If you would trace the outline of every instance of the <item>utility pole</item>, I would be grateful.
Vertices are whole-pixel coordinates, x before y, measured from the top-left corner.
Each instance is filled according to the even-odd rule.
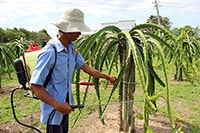
[[[155,0],[154,5],[155,9],[156,7],[157,15],[158,25],[161,25],[159,12],[157,0]]]

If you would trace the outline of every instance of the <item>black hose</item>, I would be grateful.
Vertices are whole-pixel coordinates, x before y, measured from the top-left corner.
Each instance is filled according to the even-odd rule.
[[[32,126],[28,125],[25,124],[19,121],[16,116],[14,107],[13,100],[14,92],[20,88],[16,88],[12,91],[11,96],[11,104],[13,115],[16,121],[21,125],[32,129],[37,131],[38,133],[42,133],[40,130]]]
[[[51,118],[55,112],[57,110],[53,109],[50,114],[47,121],[46,131],[47,133],[51,131],[49,131],[50,129],[48,128],[48,124],[50,123]],[[51,128],[52,128],[52,127],[51,126]],[[52,129],[52,131],[53,131],[53,130]]]

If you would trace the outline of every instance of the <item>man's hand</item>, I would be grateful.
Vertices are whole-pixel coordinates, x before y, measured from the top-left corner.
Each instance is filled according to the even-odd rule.
[[[109,80],[111,84],[115,84],[116,82],[116,77],[110,76],[108,80]]]
[[[96,69],[89,66],[88,66],[85,62],[81,68],[83,71],[92,76],[98,78],[103,78],[109,80],[111,84],[115,84],[116,80],[116,77],[112,76],[110,76],[107,74],[103,73]]]
[[[64,103],[60,103],[54,108],[63,114],[64,115],[71,113],[72,110],[73,112],[73,110],[67,102],[62,102]]]
[[[45,89],[43,86],[35,85],[36,84],[32,84],[31,83],[30,88],[35,95],[42,101],[47,104],[51,106],[55,109],[59,111],[60,112],[65,115],[65,114],[69,114],[72,110],[73,112],[73,110],[67,102],[60,103],[57,101],[51,96],[49,94]]]

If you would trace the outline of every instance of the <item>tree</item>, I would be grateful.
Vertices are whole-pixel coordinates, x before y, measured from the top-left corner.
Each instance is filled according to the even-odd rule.
[[[3,43],[3,41],[5,34],[4,36],[4,31],[1,27],[0,29],[0,43]]]
[[[31,39],[32,37],[32,33],[24,28],[19,28],[18,31],[24,33],[25,35],[24,39],[29,40],[33,40]]]
[[[15,28],[13,29],[8,29],[4,30],[4,36],[3,43],[6,43],[13,42],[17,39],[18,39],[22,38],[20,37],[25,38],[25,34],[24,33],[19,31]]]
[[[195,68],[190,65],[191,64],[195,63],[195,65],[193,65],[197,67],[197,70],[199,65],[200,65],[198,59],[199,61],[200,53],[200,49],[199,42],[200,44],[199,37],[199,32],[198,28],[193,28],[190,26],[184,26],[183,28],[177,29],[179,28],[174,28],[172,31],[176,38],[175,40],[176,42],[173,47],[176,51],[177,54],[183,63],[179,64],[179,63],[174,56],[175,55],[168,56],[170,61],[174,63],[176,68],[176,73],[175,71],[174,79],[179,81],[183,81],[183,69],[188,72],[193,71],[195,71]],[[185,54],[180,54],[183,53]],[[187,74],[186,72],[185,74]],[[186,65],[183,65],[184,64]]]
[[[36,37],[34,41],[38,42],[40,45],[41,46],[42,46],[44,41],[46,42],[47,41],[51,38],[45,29],[40,30],[38,33],[37,31]]]
[[[171,23],[167,17],[163,17],[159,16],[160,17],[161,25],[165,27],[166,28],[171,28],[171,27],[172,21]],[[152,15],[147,19],[147,23],[151,23],[158,24],[157,16]]]
[[[51,38],[45,29],[43,29],[38,32],[33,31],[29,31],[23,28],[15,28],[11,29],[7,28],[8,29],[4,30],[0,28],[0,43],[6,43],[15,42],[16,39],[19,39],[24,38],[26,40],[39,43],[42,47],[44,41],[48,41]]]

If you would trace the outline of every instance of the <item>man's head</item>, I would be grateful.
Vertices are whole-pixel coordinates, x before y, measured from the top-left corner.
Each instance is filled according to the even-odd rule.
[[[60,31],[67,33],[80,32],[90,32],[91,30],[86,24],[85,26],[84,19],[84,15],[82,11],[78,9],[68,9],[67,11],[66,9],[63,15],[61,20],[57,22],[53,23],[59,30]]]

